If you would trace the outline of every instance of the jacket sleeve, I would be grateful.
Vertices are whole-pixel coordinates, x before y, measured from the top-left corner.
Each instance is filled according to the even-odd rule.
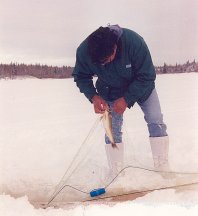
[[[142,38],[141,38],[137,44],[131,48],[130,52],[132,57],[131,61],[132,63],[132,71],[133,69],[135,75],[135,79],[132,81],[124,95],[124,97],[127,103],[129,108],[134,105],[134,103],[141,99],[143,97],[152,89],[154,85],[154,81],[156,77],[155,69],[153,65],[150,53],[148,48],[146,44]]]
[[[93,78],[94,74],[89,68],[88,65],[85,60],[87,57],[88,56],[84,56],[79,48],[77,49],[76,58],[76,62],[72,75],[74,77],[74,81],[82,94],[83,92],[85,96],[92,102],[91,100],[93,96],[97,94],[96,89],[94,86],[93,82]]]

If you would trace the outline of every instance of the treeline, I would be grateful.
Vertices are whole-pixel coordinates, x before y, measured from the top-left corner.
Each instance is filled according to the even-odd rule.
[[[58,79],[69,78],[73,77],[71,75],[74,67],[66,66],[59,67],[55,66],[41,65],[39,64],[31,65],[12,63],[9,64],[0,64],[0,78],[6,78],[13,79],[17,77],[35,77],[40,79],[47,78],[56,78]],[[159,66],[155,67],[157,75],[158,74],[178,73],[197,72],[198,72],[198,64],[195,60],[191,62],[188,61],[184,64],[169,65],[165,63],[164,64],[163,66]]]
[[[37,64],[33,65],[19,64],[15,63],[12,63],[8,64],[0,64],[0,78],[9,78],[13,79],[17,77],[35,77],[40,79],[47,78],[58,78],[56,79],[70,78],[73,70],[73,68],[69,66],[62,66],[62,67],[43,65]]]
[[[177,63],[174,65],[167,65],[165,62],[163,66],[161,66],[155,67],[157,75],[158,74],[175,73],[183,73],[194,72],[198,72],[198,64],[195,60],[191,62],[189,62],[189,60],[184,64],[177,64]]]

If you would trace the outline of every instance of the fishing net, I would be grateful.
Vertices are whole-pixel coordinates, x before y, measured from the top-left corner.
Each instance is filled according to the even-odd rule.
[[[141,138],[141,141],[136,140],[127,129],[127,125],[123,125],[123,129],[124,157],[124,166],[114,176],[110,175],[111,171],[108,165],[108,161],[106,156],[104,139],[105,133],[103,125],[100,118],[98,118],[89,132],[87,136],[71,162],[68,166],[63,177],[57,185],[48,201],[49,204],[60,202],[66,203],[67,202],[79,202],[94,199],[98,197],[90,198],[90,192],[96,189],[104,188],[107,192],[100,197],[110,197],[118,195],[127,194],[138,191],[147,191],[162,188],[168,188],[174,186],[196,182],[198,182],[198,175],[194,170],[186,169],[182,169],[181,166],[175,166],[176,169],[171,172],[164,173],[155,171],[154,167],[148,138],[147,139]]]

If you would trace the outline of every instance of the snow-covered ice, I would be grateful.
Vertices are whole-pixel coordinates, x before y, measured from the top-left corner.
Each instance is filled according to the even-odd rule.
[[[144,210],[154,211],[153,205],[156,204],[155,211],[156,212],[161,203],[180,204],[177,210],[174,205],[168,207],[170,211],[178,211],[181,215],[185,213],[193,213],[197,211],[198,195],[197,187],[185,190],[179,189],[169,189],[152,192],[133,201],[117,204],[111,208],[107,206],[92,204],[85,206],[81,205],[77,206],[73,209],[54,209],[50,208],[45,210],[36,209],[28,202],[37,201],[42,201],[51,195],[52,189],[61,178],[93,124],[97,117],[93,111],[93,107],[85,97],[80,93],[71,79],[56,80],[50,79],[41,80],[35,79],[18,79],[14,80],[0,80],[0,117],[1,121],[0,128],[0,193],[0,211],[1,215],[70,215],[112,214],[116,215],[126,211],[126,215],[135,210],[137,214]],[[191,73],[189,74],[176,74],[158,75],[156,85],[160,99],[165,122],[168,126],[168,133],[170,137],[170,160],[173,170],[189,172],[198,172],[198,162],[197,158],[198,150],[198,136],[197,132],[198,126],[198,90],[197,86],[198,80],[198,73]],[[136,104],[132,109],[126,111],[125,116],[125,126],[133,144],[133,152],[142,164],[149,163],[151,158],[150,147],[148,143],[148,134],[142,113]],[[140,177],[137,172],[135,186],[143,186],[145,179]],[[125,185],[130,185],[132,181],[128,181]],[[186,209],[185,205],[191,206],[190,209]],[[144,204],[149,202],[151,205]]]

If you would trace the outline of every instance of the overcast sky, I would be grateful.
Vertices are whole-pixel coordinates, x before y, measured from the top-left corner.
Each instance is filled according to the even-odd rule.
[[[106,26],[108,23],[113,24],[118,24],[122,27],[130,28],[142,35],[149,47],[155,65],[161,65],[165,62],[169,64],[182,63],[189,59],[190,61],[195,59],[198,60],[198,0],[101,0],[7,0],[0,0],[0,62],[5,63],[15,62],[24,63],[39,63],[53,65],[67,65],[74,66],[76,49],[81,42],[92,32],[100,26]]]

